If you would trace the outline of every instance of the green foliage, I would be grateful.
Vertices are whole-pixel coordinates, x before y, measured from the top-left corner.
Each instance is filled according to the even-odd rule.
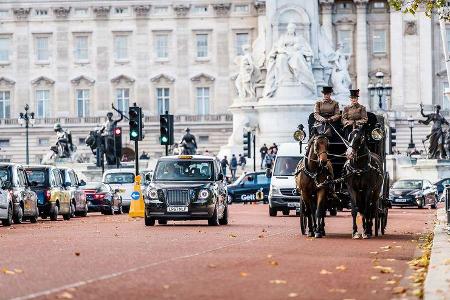
[[[388,0],[389,4],[394,10],[401,11],[404,13],[409,13],[414,15],[422,6],[425,10],[425,14],[430,17],[434,11],[446,5],[447,0]]]

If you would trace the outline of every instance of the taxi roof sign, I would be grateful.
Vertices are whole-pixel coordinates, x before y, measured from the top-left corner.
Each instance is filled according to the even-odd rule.
[[[177,157],[180,159],[191,159],[194,157],[191,155],[181,155]]]

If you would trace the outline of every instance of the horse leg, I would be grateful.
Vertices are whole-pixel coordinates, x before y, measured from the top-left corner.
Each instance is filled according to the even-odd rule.
[[[352,238],[357,239],[359,238],[358,230],[356,221],[357,217],[358,209],[356,205],[357,201],[357,194],[354,190],[350,189],[349,190],[351,198],[351,212],[353,224]]]
[[[305,213],[307,217],[308,229],[307,237],[313,237],[314,234],[312,233],[314,232],[313,223],[312,213],[311,204],[312,200],[310,195],[305,195],[308,193],[302,193],[303,199],[305,206]]]
[[[362,235],[363,239],[370,239],[372,234],[372,193],[369,191],[365,193],[365,203],[363,219],[363,224],[364,230]]]
[[[326,193],[324,189],[322,189],[317,192],[317,205],[315,213],[315,216],[317,221],[317,225],[315,233],[315,237],[318,238],[322,238],[324,234],[324,221],[323,210],[324,200],[326,196]]]

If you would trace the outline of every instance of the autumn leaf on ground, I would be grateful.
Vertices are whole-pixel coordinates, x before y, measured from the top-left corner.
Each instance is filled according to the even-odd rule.
[[[279,265],[277,261],[273,260],[269,261],[269,264],[273,266],[278,266]]]
[[[378,254],[378,251],[373,251],[371,252],[369,253],[371,254]]]
[[[403,247],[398,245],[396,246],[394,247],[396,248],[401,248]]]
[[[167,285],[163,285],[164,290],[165,289],[169,289],[170,287],[170,286],[166,284]]]
[[[385,260],[389,261],[392,262],[392,261],[396,261],[397,260],[393,258],[389,258]]]
[[[249,274],[245,272],[240,272],[240,276],[243,277],[247,277]]]
[[[74,252],[75,256],[80,256],[80,252],[75,252],[75,254]]]
[[[289,298],[293,298],[298,296],[298,294],[296,293],[289,293],[288,296]]]
[[[399,287],[396,287],[391,291],[395,294],[402,294],[406,292],[406,288],[402,286],[397,286]]]
[[[262,234],[258,235],[258,238],[264,238],[264,236],[265,235]]]
[[[399,278],[403,277],[403,275],[399,274],[395,274],[392,276]]]
[[[217,265],[210,263],[212,264],[208,264],[208,267],[211,268],[216,268],[217,266]]]
[[[237,236],[237,235],[232,233],[228,235],[230,236],[228,237],[232,238],[236,238]]]
[[[323,268],[320,272],[321,275],[328,275],[333,273],[324,269]]]
[[[394,271],[391,267],[375,266],[374,268],[379,270],[381,274],[382,273],[393,273]]]
[[[334,288],[332,289],[327,290],[332,293],[345,293],[348,291],[345,289]]]
[[[371,276],[370,278],[371,280],[375,280],[379,279],[379,276]]]
[[[2,271],[4,274],[9,275],[15,275],[15,272],[12,271],[7,269],[8,268],[3,268]]]
[[[384,283],[388,285],[393,285],[397,283],[397,281],[393,280],[389,280]]]
[[[19,269],[14,269],[14,272],[18,274],[19,273],[23,273],[23,270]]]
[[[278,284],[276,285],[281,284],[285,284],[288,282],[284,280],[275,279],[277,280],[270,280],[270,283],[273,284]]]
[[[267,232],[267,230],[266,229],[262,229],[262,232]]]
[[[393,248],[389,245],[385,246],[383,246],[379,248],[385,250],[387,249],[389,249]]]
[[[347,269],[346,266],[342,265],[339,266],[338,267],[337,265],[336,270],[345,271]]]
[[[64,292],[60,294],[56,297],[59,299],[73,299],[73,295],[67,292]]]
[[[268,253],[267,258],[272,258],[274,256],[271,254],[269,254]]]

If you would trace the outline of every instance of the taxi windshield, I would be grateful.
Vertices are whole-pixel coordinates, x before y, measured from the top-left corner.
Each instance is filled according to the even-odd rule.
[[[199,181],[212,180],[214,177],[213,161],[187,160],[163,160],[158,163],[156,167],[154,180],[171,181]]]
[[[117,184],[134,183],[134,174],[132,173],[110,173],[105,176],[105,183],[112,184]]]
[[[394,184],[392,188],[397,189],[421,189],[422,187],[422,180],[401,180],[394,183]]]

